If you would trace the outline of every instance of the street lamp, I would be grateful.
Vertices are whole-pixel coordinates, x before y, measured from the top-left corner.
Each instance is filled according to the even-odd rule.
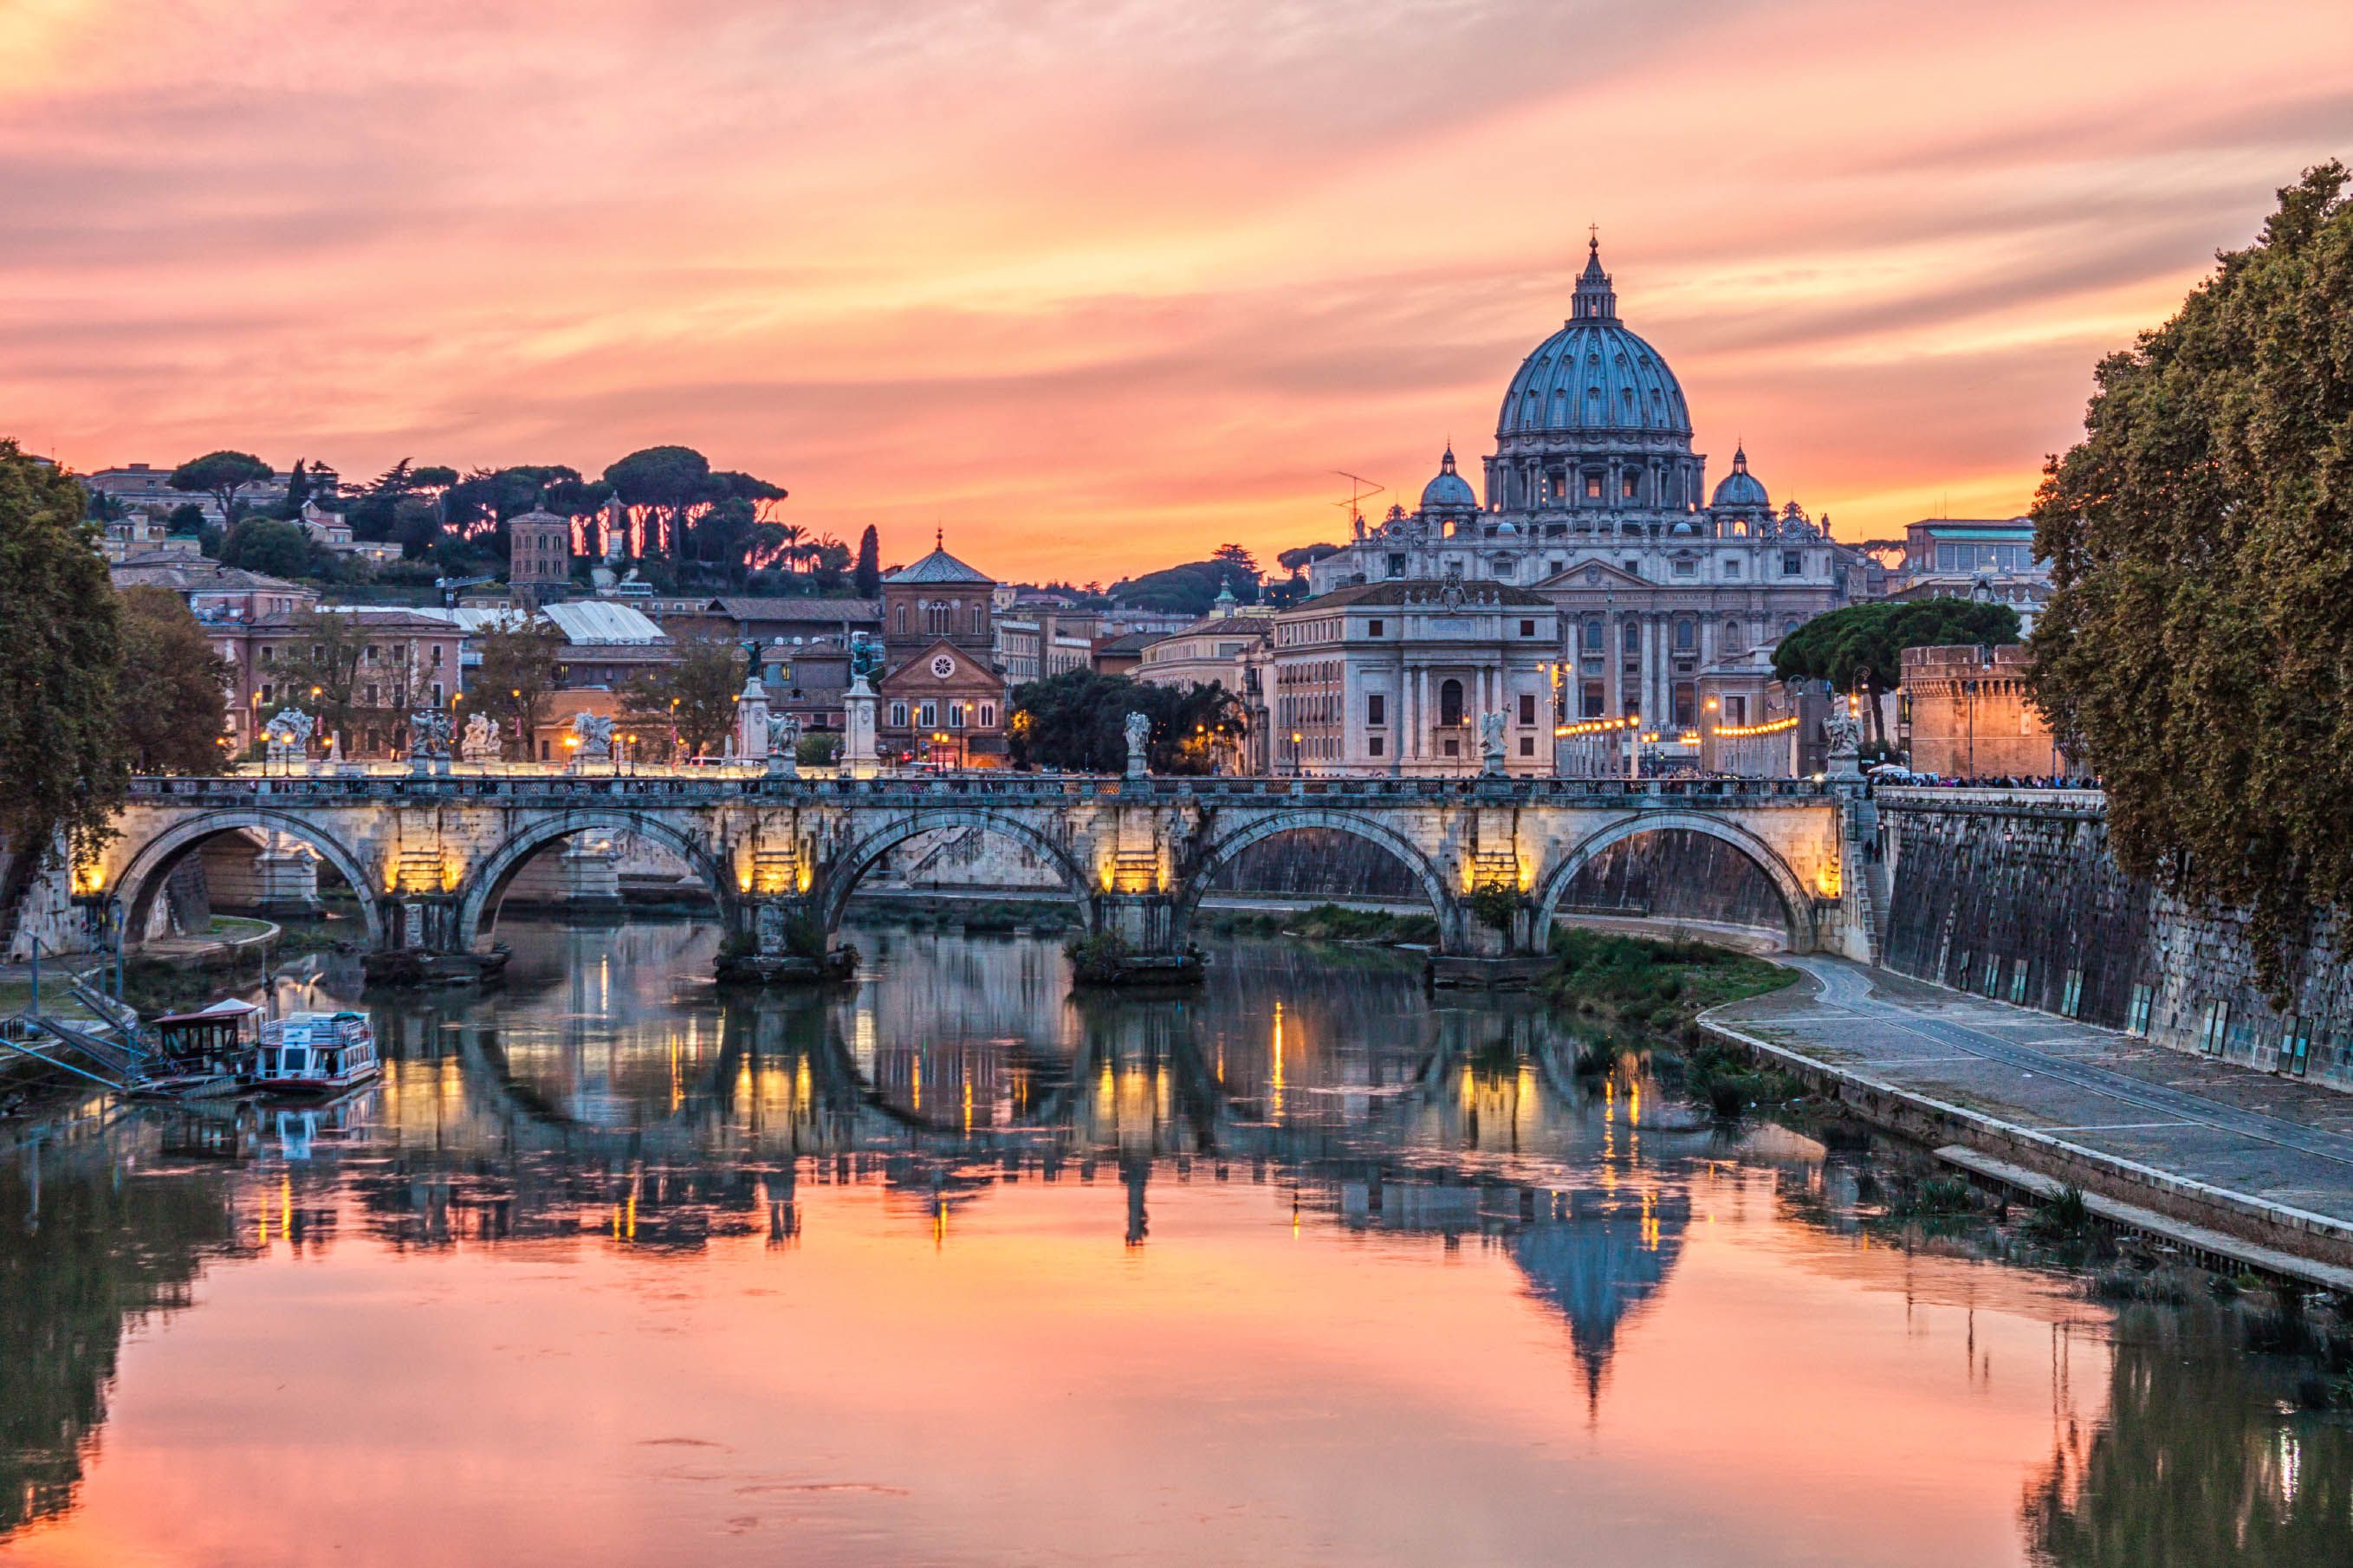
[[[1303,737],[1301,731],[1294,730],[1290,733],[1290,739],[1293,748],[1293,777],[1302,776],[1303,772],[1302,762],[1302,744]]]

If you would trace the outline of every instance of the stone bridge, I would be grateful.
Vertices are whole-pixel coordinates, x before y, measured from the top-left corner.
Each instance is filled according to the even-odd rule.
[[[1437,916],[1441,957],[1463,970],[1542,953],[1559,900],[1579,870],[1613,844],[1675,829],[1725,841],[1756,865],[1777,889],[1790,947],[1869,955],[1869,877],[1848,874],[1869,838],[1869,805],[1836,783],[1739,780],[1125,778],[1015,774],[831,779],[578,776],[550,774],[172,778],[135,779],[113,839],[97,863],[74,868],[78,891],[116,896],[137,933],[175,863],[222,833],[278,834],[306,845],[356,893],[373,949],[461,955],[477,949],[517,871],[534,856],[586,836],[635,835],[675,852],[707,885],[727,925],[772,955],[832,936],[859,882],[899,843],[934,828],[969,826],[1014,840],[1059,874],[1088,931],[1118,934],[1141,960],[1184,954],[1195,910],[1219,870],[1253,845],[1303,827],[1347,833],[1379,846],[1411,872]]]

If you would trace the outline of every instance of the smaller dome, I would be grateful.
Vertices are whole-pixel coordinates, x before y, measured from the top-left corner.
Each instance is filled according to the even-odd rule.
[[[1421,508],[1426,510],[1478,510],[1477,499],[1469,483],[1457,473],[1456,459],[1450,444],[1444,451],[1440,472],[1425,487],[1420,499]]]
[[[1732,471],[1716,486],[1710,503],[1715,508],[1769,509],[1769,498],[1764,485],[1749,472],[1744,449],[1736,447]]]
[[[1687,519],[1677,521],[1671,529],[1671,534],[1676,536],[1689,536],[1694,534],[1696,531],[1694,525]]]

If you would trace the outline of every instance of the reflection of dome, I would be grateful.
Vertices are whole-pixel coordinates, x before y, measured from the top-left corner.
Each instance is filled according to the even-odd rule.
[[[1732,471],[1716,486],[1711,503],[1714,508],[1751,508],[1769,510],[1769,498],[1762,482],[1749,473],[1744,448],[1736,448]]]
[[[1477,510],[1477,499],[1469,483],[1458,474],[1455,457],[1450,444],[1442,456],[1440,472],[1430,480],[1421,494],[1420,505],[1426,510]]]
[[[1679,1254],[1689,1218],[1688,1196],[1662,1194],[1651,1197],[1647,1213],[1639,1196],[1575,1193],[1567,1219],[1525,1226],[1512,1237],[1510,1248],[1533,1293],[1567,1318],[1575,1353],[1586,1371],[1589,1400],[1595,1401],[1621,1324],[1662,1288]]]
[[[1689,437],[1690,423],[1680,384],[1658,352],[1619,321],[1609,278],[1599,267],[1597,241],[1575,290],[1572,319],[1528,355],[1508,387],[1499,418],[1498,437],[1554,431],[1639,430]]]

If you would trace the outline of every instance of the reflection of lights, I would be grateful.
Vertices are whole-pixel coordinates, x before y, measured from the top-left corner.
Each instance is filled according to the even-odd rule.
[[[1279,1122],[1283,1113],[1283,1095],[1285,1081],[1283,1009],[1282,1002],[1278,1000],[1274,1005],[1273,1017],[1271,1116]]]

